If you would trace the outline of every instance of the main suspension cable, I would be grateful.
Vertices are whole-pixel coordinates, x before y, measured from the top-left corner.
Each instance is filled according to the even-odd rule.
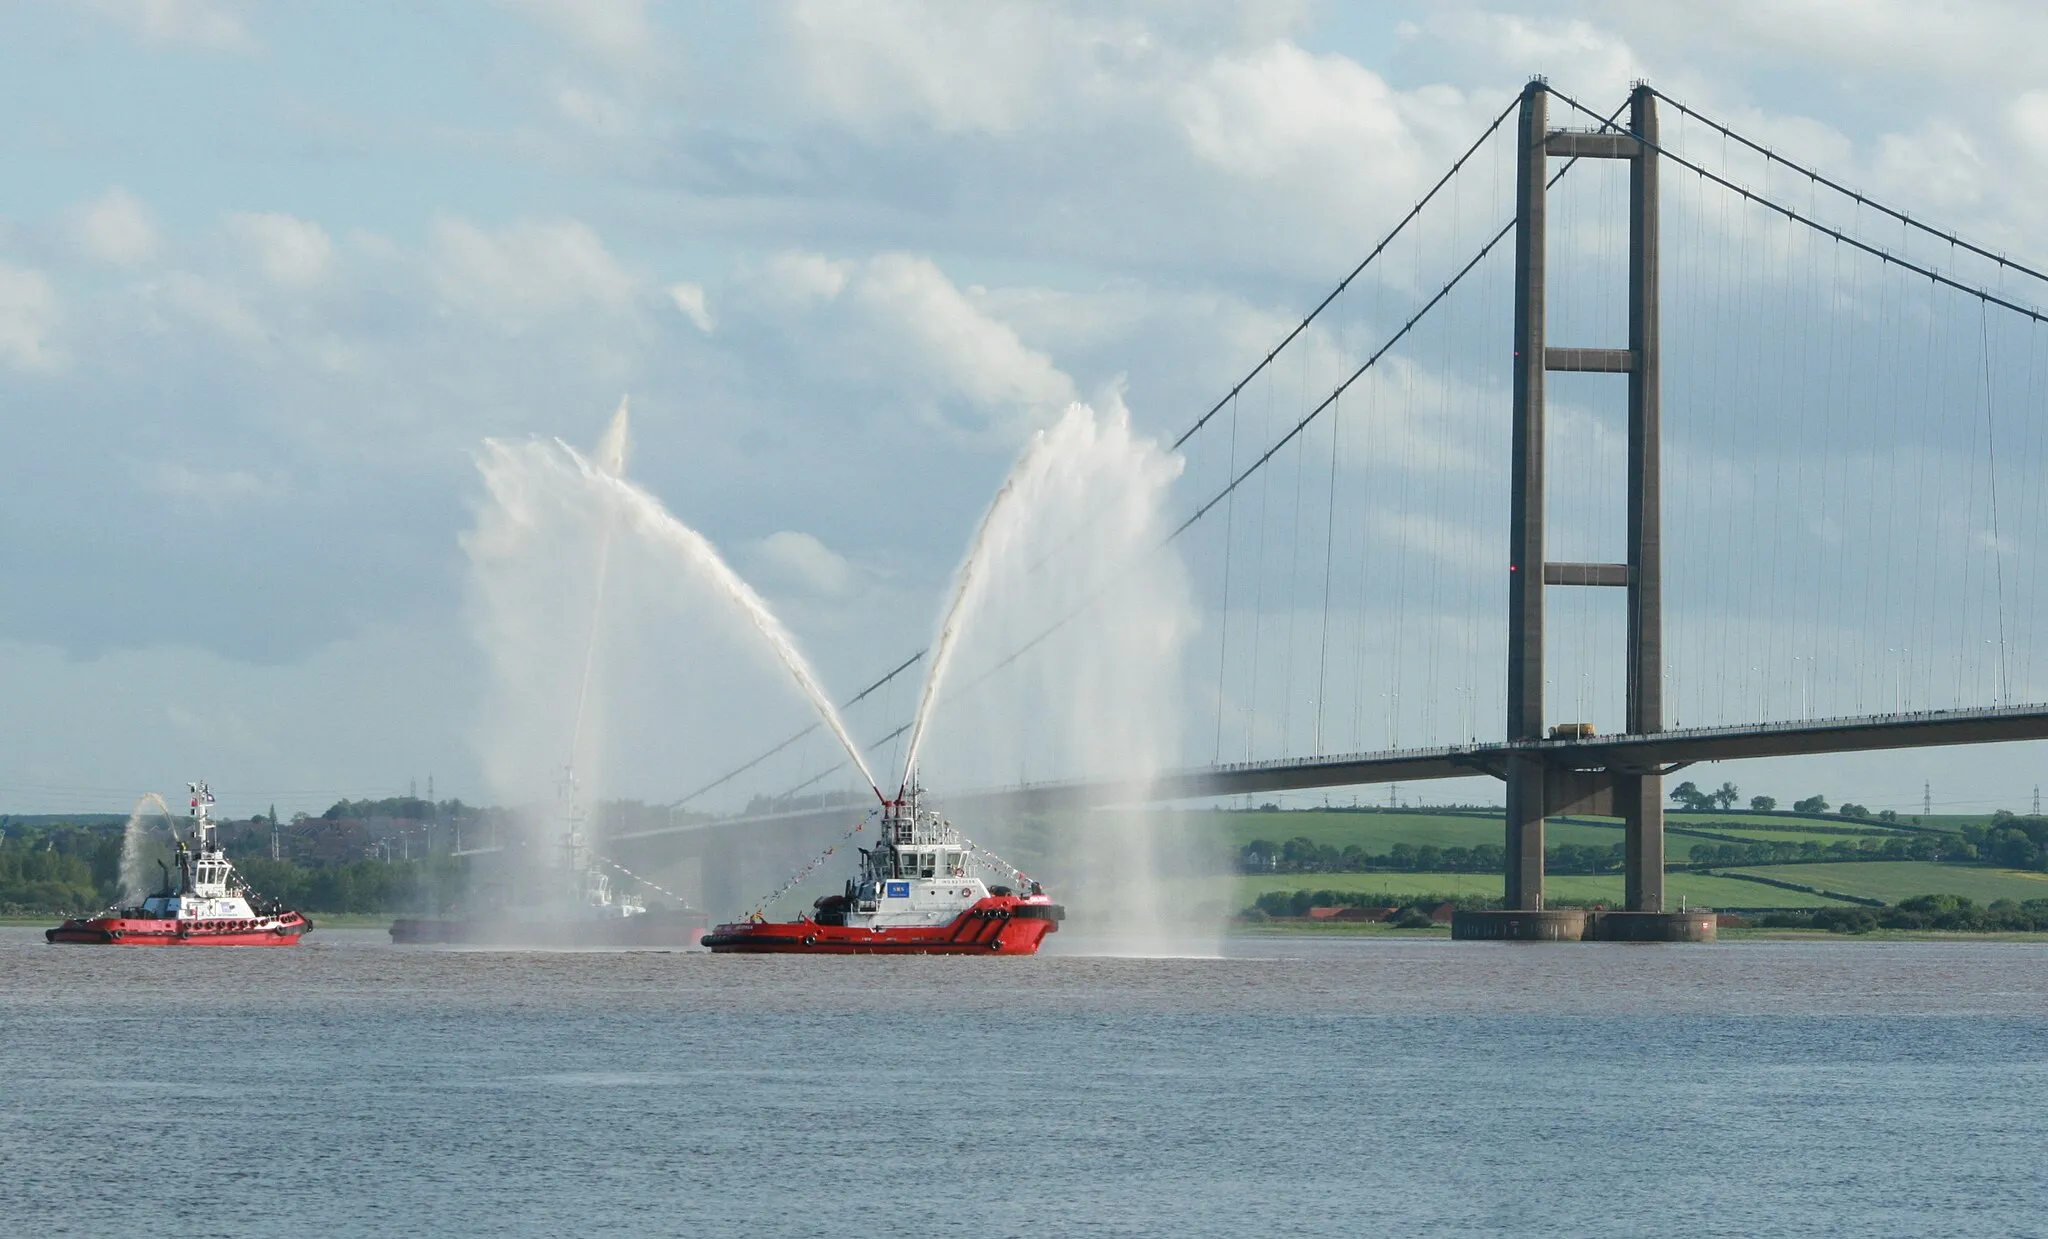
[[[675,809],[739,776],[818,730],[823,724],[819,722],[812,722],[773,747],[739,767],[669,804],[668,808]],[[903,672],[922,660],[930,650],[925,646],[889,672],[838,706],[839,710],[844,711],[886,685]],[[870,746],[870,751],[902,734],[902,728]]]
[[[1654,151],[1674,163],[1758,205],[1844,244],[1945,286],[2021,315],[2038,323],[2048,323],[2048,313],[2010,300],[1858,239],[1762,195],[1650,140],[1624,130],[1620,130],[1645,148]],[[1568,105],[1612,128],[1618,128],[1614,123],[1562,93],[1553,90],[1549,92]]]
[[[1455,176],[1519,105],[1518,95],[1491,122],[1478,138],[1454,162],[1449,169],[1356,266],[1261,360],[1220,399],[1173,442],[1172,449],[1178,450],[1265,370],[1367,267],[1372,264]]]
[[[1946,232],[1915,219],[1905,212],[1890,207],[1750,139],[1739,132],[1706,116],[1653,87],[1650,92],[1679,111],[1748,149],[1866,207],[1919,231],[1990,261],[2002,267],[2047,283],[2048,275],[2002,255],[1964,240],[1954,232]]]

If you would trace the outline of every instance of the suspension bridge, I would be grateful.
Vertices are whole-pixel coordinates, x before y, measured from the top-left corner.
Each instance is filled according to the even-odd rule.
[[[1643,84],[1604,114],[1533,79],[1350,271],[1173,440],[1194,498],[1164,541],[1187,561],[1202,619],[1176,765],[1143,773],[1061,768],[947,802],[955,813],[995,814],[1489,775],[1505,784],[1506,911],[1460,925],[1467,937],[1560,933],[1544,906],[1544,821],[1560,813],[1619,817],[1625,826],[1625,915],[1609,919],[1616,936],[1687,936],[1665,896],[1664,776],[1693,762],[2048,739],[2036,567],[2048,529],[2042,476],[2048,316],[2035,307],[2048,276],[1986,245],[1929,224]],[[847,799],[822,790],[839,770],[807,727],[677,801],[678,810],[789,775],[748,811],[617,836],[615,848],[734,857],[740,839],[806,838],[845,818]],[[905,686],[924,652],[904,658],[844,704],[881,753],[902,742]],[[988,682],[1059,657],[1052,630],[1089,623],[1083,607],[983,669]]]

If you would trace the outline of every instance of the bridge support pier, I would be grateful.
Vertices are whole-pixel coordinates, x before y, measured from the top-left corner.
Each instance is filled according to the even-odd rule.
[[[1630,912],[1660,913],[1664,910],[1665,854],[1662,777],[1654,774],[1622,774],[1614,778],[1614,799],[1624,825],[1624,862],[1625,906]]]
[[[1547,811],[1545,769],[1539,761],[1511,757],[1507,772],[1505,865],[1506,869],[1506,907],[1534,912],[1543,908],[1544,888],[1545,823]]]
[[[1547,586],[1621,587],[1627,590],[1625,731],[1642,736],[1662,730],[1659,236],[1656,95],[1642,84],[1633,93],[1627,132],[1551,130],[1544,81],[1536,79],[1523,92],[1518,128],[1517,194],[1506,738],[1513,742],[1545,740],[1545,590]],[[1547,561],[1545,537],[1545,375],[1552,370],[1623,374],[1628,382],[1626,563],[1555,563]],[[1546,332],[1546,197],[1551,157],[1629,160],[1629,338],[1627,347],[1549,347]],[[1656,915],[1665,911],[1662,775],[1653,770],[1546,768],[1544,756],[1512,757],[1503,773],[1507,784],[1505,905],[1521,913],[1544,910],[1544,819],[1550,812],[1619,813],[1625,824],[1625,906],[1631,914]],[[1576,719],[1557,734],[1577,740],[1590,725]]]
[[[1714,912],[1660,913],[1566,908],[1534,910],[1521,909],[1456,911],[1452,920],[1453,939],[1538,942],[1544,941],[1663,942],[1709,942],[1717,939],[1717,918]]]

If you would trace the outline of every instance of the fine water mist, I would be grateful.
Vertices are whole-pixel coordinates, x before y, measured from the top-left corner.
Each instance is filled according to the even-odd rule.
[[[139,797],[125,824],[120,863],[121,900],[123,906],[137,906],[146,899],[154,885],[150,841],[154,835],[168,841],[172,836],[176,819],[161,796],[152,792]]]
[[[1133,434],[1127,413],[1076,406],[1028,445],[977,532],[943,613],[915,727],[922,779],[942,805],[947,791],[1075,777],[1117,778],[1140,786],[1178,760],[1185,691],[1183,661],[1197,616],[1182,564],[1162,543],[1168,531],[1165,502],[1182,463],[1156,442]],[[1069,919],[1048,949],[1186,955],[1216,949],[1222,927],[1218,909],[1198,909],[1183,881],[1215,870],[1205,842],[1176,835],[1177,814],[1137,806],[1003,822],[960,821],[961,828],[1032,872],[1069,908]]]

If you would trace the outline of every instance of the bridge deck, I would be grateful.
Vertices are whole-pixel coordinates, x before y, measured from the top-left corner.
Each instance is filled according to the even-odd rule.
[[[1795,722],[1669,730],[1648,734],[1517,742],[1496,742],[1180,769],[1143,781],[1089,780],[1036,784],[952,794],[941,799],[950,814],[1066,809],[1243,794],[1489,775],[1500,778],[1511,756],[1536,755],[1552,769],[1652,772],[1705,761],[2048,739],[2048,703],[2000,708],[1854,716]],[[872,801],[849,797],[845,804],[637,831],[616,837],[622,840],[749,827],[793,826],[814,818],[842,819],[872,807]]]

